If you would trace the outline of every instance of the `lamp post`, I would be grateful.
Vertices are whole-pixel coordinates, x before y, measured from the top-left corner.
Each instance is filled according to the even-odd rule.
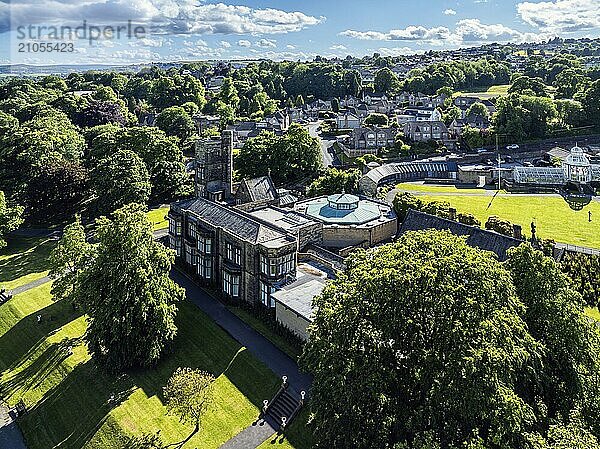
[[[282,387],[286,388],[287,387],[287,383],[288,377],[285,375],[283,375],[282,378]]]
[[[263,409],[262,407],[263,414],[265,414],[266,415],[269,403],[269,401],[265,399],[264,401],[263,399]]]

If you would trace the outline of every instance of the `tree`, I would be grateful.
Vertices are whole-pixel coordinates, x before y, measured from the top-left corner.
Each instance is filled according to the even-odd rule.
[[[149,198],[151,189],[150,178],[143,160],[131,150],[119,150],[113,155],[101,161],[96,169],[91,172],[91,183],[96,193],[97,200],[96,204],[100,213],[109,213],[130,203],[146,204]]]
[[[375,91],[381,93],[388,94],[392,93],[397,90],[399,83],[398,77],[387,67],[378,71],[375,76],[374,83],[374,87]]]
[[[581,295],[574,289],[555,261],[527,244],[508,250],[507,269],[511,272],[517,295],[525,306],[524,318],[530,333],[541,345],[542,364],[536,368],[535,377],[526,390],[531,402],[536,398],[546,404],[547,419],[554,419],[568,416],[572,410],[580,410],[586,427],[590,427],[597,433],[600,427],[598,398],[600,394],[600,386],[597,380],[597,374],[600,369],[600,334],[593,323],[584,315]]]
[[[202,418],[214,401],[214,384],[215,378],[209,373],[203,371],[180,367],[174,373],[169,380],[164,390],[168,412],[179,417],[181,421],[190,423],[195,426],[194,431],[188,439],[194,434],[200,430]]]
[[[535,421],[534,409],[521,396],[519,378],[539,362],[536,345],[521,317],[525,309],[515,294],[510,274],[491,253],[468,246],[463,238],[446,231],[405,232],[396,243],[370,250],[354,252],[347,260],[347,269],[331,282],[314,302],[316,313],[300,363],[314,374],[311,399],[316,447],[367,448],[411,447],[408,442],[427,433],[443,447],[462,447],[462,443],[473,442],[473,435],[478,432],[484,440],[480,447],[520,447],[526,438],[523,434]]]
[[[84,108],[80,112],[75,114],[74,123],[85,128],[112,123],[117,124],[122,126],[126,124],[127,120],[120,104],[112,101],[103,101],[93,100]]]
[[[315,176],[322,167],[321,150],[318,140],[310,136],[307,129],[298,124],[292,124],[284,136],[279,137],[270,132],[263,132],[257,137],[248,139],[240,151],[235,161],[240,177],[254,177],[267,175],[270,169],[273,181],[277,184],[295,182],[302,179]]]
[[[81,209],[82,203],[89,195],[88,170],[78,162],[73,162],[59,159],[50,161],[34,170],[33,176],[28,183],[26,193],[27,211],[29,217],[32,221],[50,223],[59,223],[67,219],[72,219],[73,215]]]
[[[508,236],[513,236],[513,226],[511,222],[507,220],[504,220],[496,216],[490,216],[485,224],[485,229],[497,232],[497,233],[502,234]]]
[[[174,320],[177,312],[176,303],[184,299],[184,290],[168,278],[174,259],[174,252],[154,240],[152,225],[141,205],[131,204],[114,212],[111,219],[103,217],[97,221],[96,238],[98,242],[94,259],[78,278],[77,299],[88,316],[88,327],[85,338],[90,351],[97,360],[110,371],[119,371],[133,367],[144,367],[154,365],[160,358],[165,349],[174,340],[177,330]]]
[[[481,227],[481,221],[474,216],[473,214],[469,213],[459,213],[457,216],[458,221],[461,223],[466,225],[471,226]]]
[[[489,118],[489,111],[487,107],[482,103],[480,102],[474,102],[468,109],[466,113],[466,116],[481,116],[485,118]]]
[[[361,176],[360,171],[356,169],[350,170],[339,170],[335,168],[328,168],[325,173],[310,184],[307,191],[307,195],[312,197],[322,195],[329,195],[343,192],[350,193],[354,193],[358,191],[358,182]]]
[[[365,125],[373,125],[387,127],[388,125],[388,118],[385,114],[373,113],[366,117],[365,122],[364,120]]]
[[[23,212],[23,208],[19,206],[9,207],[6,200],[4,192],[0,190],[0,248],[6,247],[6,242],[4,238],[8,233],[18,228],[23,222],[22,216]]]
[[[508,91],[509,94],[515,93],[516,94],[533,96],[544,97],[549,97],[547,91],[547,87],[541,79],[537,78],[533,78],[526,76],[521,76],[515,80],[511,86]]]
[[[577,93],[585,90],[590,81],[591,80],[580,72],[582,71],[569,68],[559,73],[556,77],[554,84],[556,88],[556,98],[573,99]]]
[[[235,110],[238,105],[240,100],[238,94],[238,92],[235,86],[231,77],[224,78],[224,80],[218,97],[222,102],[231,107]]]
[[[586,123],[593,125],[597,127],[600,122],[600,79],[593,82],[588,89],[587,88],[581,97],[581,101],[583,108]]]
[[[80,216],[77,216],[74,222],[66,226],[62,236],[57,245],[50,254],[50,270],[49,275],[53,280],[51,293],[56,301],[67,300],[76,303],[79,289],[79,280],[82,272],[89,266],[95,255],[95,249],[93,245],[87,242],[85,230],[81,223]]]
[[[155,123],[158,128],[165,132],[166,135],[178,137],[181,141],[183,141],[192,136],[196,131],[196,127],[190,116],[182,106],[173,106],[163,110],[157,117]]]
[[[404,221],[409,210],[412,209],[418,211],[420,211],[423,206],[423,202],[418,198],[414,195],[408,192],[398,192],[393,201],[393,206],[395,211],[399,219],[402,223]]]

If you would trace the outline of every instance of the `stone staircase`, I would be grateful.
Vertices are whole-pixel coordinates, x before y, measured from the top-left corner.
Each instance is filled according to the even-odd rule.
[[[284,427],[289,425],[300,409],[302,407],[301,396],[290,388],[287,388],[280,393],[267,409],[267,415],[275,420],[279,425]]]

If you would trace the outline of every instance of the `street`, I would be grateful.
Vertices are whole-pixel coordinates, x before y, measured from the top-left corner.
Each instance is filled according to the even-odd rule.
[[[331,146],[335,143],[336,139],[322,139],[317,130],[321,123],[321,121],[314,123],[310,123],[307,128],[311,137],[315,137],[319,140],[321,148],[322,158],[324,167],[331,167],[337,165],[334,160],[333,155],[329,150]]]

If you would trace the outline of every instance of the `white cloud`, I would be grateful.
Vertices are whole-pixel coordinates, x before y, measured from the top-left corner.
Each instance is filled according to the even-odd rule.
[[[223,48],[229,48],[231,47],[231,43],[227,41],[221,41],[220,44]]]
[[[450,9],[446,9],[443,13],[445,15],[456,15],[457,13],[454,9],[448,8]]]
[[[479,19],[465,19],[458,22],[454,33],[460,42],[473,43],[488,41],[506,41],[521,40],[523,36],[522,33],[507,27],[501,24],[482,24]]]
[[[61,25],[80,24],[85,20],[96,25],[109,24],[115,26],[126,23],[129,19],[135,24],[145,26],[148,31],[159,33],[184,34],[267,34],[295,32],[323,22],[326,18],[310,16],[298,11],[289,12],[271,8],[259,9],[222,3],[212,4],[199,4],[198,0],[87,0],[82,2],[73,0],[51,0],[42,2],[38,0],[14,0],[9,4],[0,1],[0,33],[21,25],[40,24],[56,24]]]
[[[277,47],[276,40],[262,38],[255,44],[257,47],[264,48],[275,48]]]
[[[583,31],[600,28],[600,0],[556,0],[554,1],[545,1],[537,3],[529,2],[524,2],[517,4],[517,12],[523,21],[544,31],[557,33],[564,32],[574,32]]]
[[[245,47],[246,48],[251,47],[251,42],[247,40],[238,40],[237,45],[241,47]]]
[[[340,33],[340,35],[362,40],[388,40],[411,41],[417,41],[421,40],[425,41],[449,39],[451,33],[449,29],[445,27],[438,27],[428,28],[421,26],[409,26],[403,29],[393,29],[386,33],[375,31],[363,31],[347,30]]]
[[[427,28],[422,26],[410,26],[404,29],[394,30],[388,32],[347,30],[339,34],[348,37],[363,40],[396,41],[414,41],[434,45],[451,44],[455,45],[488,42],[507,42],[539,39],[540,36],[520,32],[501,24],[484,24],[478,19],[464,19],[457,22],[454,31],[444,27]]]
[[[289,44],[285,46],[287,47],[286,48],[290,50],[292,50],[296,49],[296,46]]]
[[[347,47],[343,45],[337,44],[336,45],[332,45],[332,46],[328,48],[331,50],[347,50]]]

